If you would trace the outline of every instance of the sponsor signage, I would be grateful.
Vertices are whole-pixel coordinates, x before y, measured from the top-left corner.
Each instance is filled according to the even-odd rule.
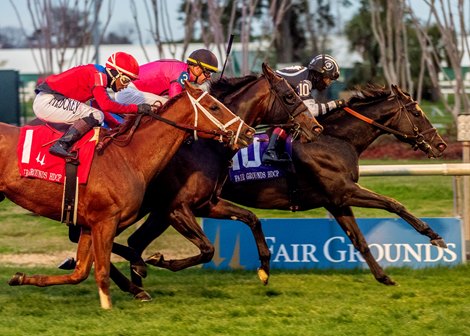
[[[312,218],[310,219],[261,219],[263,229],[271,254],[271,267],[281,269],[298,269],[321,268],[335,269],[368,268],[368,266],[334,219],[324,219]],[[429,238],[418,233],[410,225],[400,218],[358,218],[357,222],[369,245],[370,250],[382,267],[390,266],[399,267],[405,266],[415,268],[431,267],[441,265],[455,265],[464,262],[464,245],[461,220],[457,218],[422,218],[426,223],[446,241],[448,249],[438,248],[430,244]],[[243,222],[203,218],[203,230],[215,246],[215,253],[212,261],[203,266],[207,268],[224,269],[255,269],[259,267],[258,253],[251,231]]]

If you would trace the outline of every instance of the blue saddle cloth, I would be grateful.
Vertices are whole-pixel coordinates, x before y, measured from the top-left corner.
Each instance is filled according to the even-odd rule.
[[[238,151],[233,158],[233,164],[229,171],[229,176],[232,183],[241,183],[256,180],[266,180],[287,176],[284,167],[272,165],[264,165],[261,160],[263,154],[268,146],[269,136],[265,133],[255,134],[253,143],[249,146]],[[291,157],[292,151],[292,138],[289,136],[286,140],[286,151]]]

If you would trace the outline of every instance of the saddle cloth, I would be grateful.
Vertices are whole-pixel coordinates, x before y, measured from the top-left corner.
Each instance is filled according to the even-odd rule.
[[[238,151],[233,158],[233,162],[232,166],[229,170],[229,176],[232,183],[238,183],[247,182],[255,180],[266,180],[275,178],[284,177],[287,175],[285,167],[277,166],[264,165],[261,160],[263,154],[267,148],[269,139],[269,136],[265,133],[261,133],[259,134],[255,134],[254,139],[251,145]],[[286,140],[286,151],[291,157],[292,151],[292,139],[290,135]]]
[[[65,175],[65,159],[53,155],[49,153],[49,149],[55,140],[61,137],[63,133],[54,129],[48,125],[41,125],[39,126],[27,126],[21,127],[17,150],[19,170],[21,177],[36,178],[59,183],[63,183]],[[73,150],[78,150],[80,163],[78,167],[77,175],[80,183],[86,185],[93,158],[95,147],[99,137],[99,126],[90,131],[73,146]]]

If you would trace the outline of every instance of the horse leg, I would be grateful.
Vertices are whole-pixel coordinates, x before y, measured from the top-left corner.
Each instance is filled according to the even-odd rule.
[[[395,282],[388,276],[387,276],[382,268],[375,259],[370,250],[364,236],[360,230],[350,207],[346,206],[341,207],[327,207],[327,210],[334,216],[336,220],[347,235],[356,249],[360,252],[363,258],[364,258],[376,280],[386,285],[395,285]]]
[[[197,222],[191,210],[185,203],[181,203],[181,207],[172,211],[169,217],[171,225],[188,240],[198,247],[201,253],[196,256],[180,259],[165,260],[163,256],[159,253],[154,254],[147,259],[145,263],[175,271],[178,271],[198,264],[210,262],[214,254],[214,247],[206,236]]]
[[[147,301],[151,301],[152,299],[149,293],[148,293],[143,289],[132,282],[126,277],[111,263],[110,266],[110,277],[122,291],[132,294],[135,299],[145,302]]]
[[[1,202],[5,199],[5,195],[2,193],[0,193],[0,202]]]
[[[350,198],[345,203],[345,205],[356,207],[373,208],[382,209],[399,216],[407,222],[419,233],[426,236],[430,239],[431,244],[443,248],[447,248],[447,245],[442,237],[430,228],[428,224],[413,215],[407,210],[403,204],[392,198],[382,195],[376,193],[367,189],[357,186],[357,189],[352,193]]]
[[[72,274],[56,276],[37,275],[27,276],[26,274],[19,272],[14,275],[9,281],[9,286],[29,285],[33,285],[41,287],[64,284],[76,284],[81,282],[87,278],[90,272],[93,261],[93,253],[90,253],[92,243],[90,230],[86,229],[82,229],[82,233],[80,237],[77,249],[77,264]]]
[[[128,238],[127,242],[129,247],[135,255],[140,257],[153,240],[160,236],[170,225],[170,221],[165,215],[163,219],[158,213],[167,213],[163,211],[152,211],[144,223],[135,230]],[[138,266],[134,264],[132,260],[125,257],[131,264],[131,279],[134,284],[142,288],[142,277],[139,272],[134,271]]]
[[[116,233],[117,223],[111,220],[105,221],[103,220],[95,225],[91,232],[92,236],[92,242],[94,258],[95,280],[97,284],[102,309],[111,309],[112,305],[110,293],[110,260],[113,241]]]
[[[265,286],[268,284],[270,268],[270,261],[271,253],[267,245],[264,233],[263,234],[261,223],[256,215],[250,211],[242,208],[220,198],[217,203],[209,209],[209,213],[205,216],[210,218],[225,219],[238,220],[249,226],[251,230],[256,243],[261,264],[260,268],[258,268],[258,276]]]

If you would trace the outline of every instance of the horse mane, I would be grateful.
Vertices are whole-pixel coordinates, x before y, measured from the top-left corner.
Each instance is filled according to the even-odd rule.
[[[357,106],[374,103],[380,101],[387,99],[390,95],[390,90],[388,90],[383,86],[377,84],[369,83],[364,86],[356,86],[354,89],[355,92],[348,102],[348,105],[352,107]]]
[[[260,77],[256,75],[246,75],[248,76],[241,77],[229,78],[223,77],[216,80],[210,82],[210,87],[209,92],[212,96],[219,97],[230,95],[231,93],[235,92],[244,87],[248,84],[258,79]]]
[[[134,114],[125,114],[123,118],[123,122],[118,125],[115,129],[105,131],[104,135],[97,145],[97,151],[101,154],[111,141],[118,137],[130,132],[134,126],[138,117],[142,115],[136,113]],[[179,97],[185,93],[185,90],[177,95],[171,98],[163,105],[159,104],[156,114],[161,114],[170,108],[177,101]],[[140,123],[144,123],[148,121],[154,119],[150,116],[146,116],[144,115]],[[129,137],[132,135],[130,133]]]

